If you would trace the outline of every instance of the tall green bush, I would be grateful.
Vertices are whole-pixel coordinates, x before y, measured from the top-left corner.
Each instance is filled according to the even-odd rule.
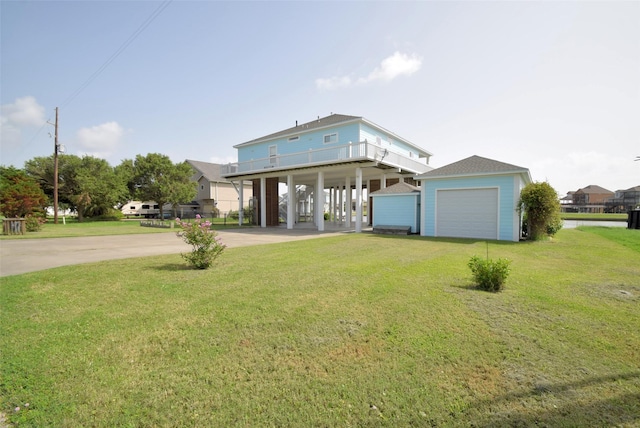
[[[560,204],[557,192],[546,182],[537,182],[528,184],[521,192],[519,204],[520,209],[524,211],[525,223],[528,226],[526,232],[529,240],[539,240],[547,236],[553,236],[562,226],[562,222],[560,218]]]
[[[496,259],[498,260],[483,259],[478,256],[473,256],[469,261],[468,266],[472,272],[474,280],[480,289],[494,292],[501,291],[504,287],[507,278],[510,272],[509,266],[511,262],[507,259]]]

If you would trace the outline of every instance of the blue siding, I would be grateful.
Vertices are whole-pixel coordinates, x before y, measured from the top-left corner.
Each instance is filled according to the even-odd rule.
[[[373,227],[380,225],[407,226],[411,226],[411,233],[419,233],[419,212],[418,207],[419,193],[413,194],[381,195],[372,195],[373,201]]]
[[[423,219],[423,236],[435,236],[436,198],[436,189],[465,189],[495,187],[499,189],[499,214],[498,235],[500,240],[517,240],[517,231],[519,224],[516,202],[519,196],[519,189],[516,184],[520,182],[513,174],[504,176],[472,177],[452,179],[431,179],[422,181],[423,197],[422,205]]]
[[[287,137],[272,140],[238,148],[238,161],[241,162],[249,161],[253,159],[260,159],[269,157],[269,146],[277,145],[277,155],[284,155],[303,152],[307,151],[311,149],[316,150],[333,146],[341,145],[345,145],[351,142],[359,142],[359,124],[355,123],[342,126],[337,126],[313,131],[305,133],[293,134]],[[338,140],[336,143],[324,144],[324,135],[338,133]],[[292,142],[288,141],[289,137],[299,135],[299,139]]]
[[[419,158],[419,154],[416,149],[413,148],[401,141],[395,138],[391,134],[382,132],[365,124],[361,124],[359,141],[364,141],[366,140],[371,143],[375,144],[378,136],[381,141],[381,147],[393,147],[393,152],[401,153],[409,157]]]

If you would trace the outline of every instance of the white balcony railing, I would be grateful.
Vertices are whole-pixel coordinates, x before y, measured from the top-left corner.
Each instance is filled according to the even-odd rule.
[[[263,172],[268,169],[284,169],[317,165],[322,165],[345,162],[362,161],[376,161],[391,166],[400,168],[417,173],[422,173],[431,169],[425,163],[371,143],[365,141],[346,145],[319,149],[283,155],[279,155],[242,162],[232,163],[221,166],[221,175],[226,176],[248,174],[259,172]]]

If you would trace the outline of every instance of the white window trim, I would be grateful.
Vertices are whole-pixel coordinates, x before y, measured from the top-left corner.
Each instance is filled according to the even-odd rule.
[[[269,148],[269,155],[270,163],[271,165],[275,165],[277,162],[277,145],[270,145]],[[273,152],[272,154],[272,150],[273,148]]]
[[[337,132],[333,132],[333,133],[323,135],[323,144],[333,144],[338,142],[339,140],[339,136]],[[335,136],[335,140],[331,141],[327,142],[326,139],[327,136],[332,137],[330,136]],[[331,138],[329,139],[331,140]]]

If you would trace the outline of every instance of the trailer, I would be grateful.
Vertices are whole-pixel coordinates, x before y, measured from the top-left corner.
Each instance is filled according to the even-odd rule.
[[[159,205],[153,201],[130,201],[122,207],[121,211],[125,217],[130,218],[130,217],[151,218],[159,218],[160,212]],[[172,207],[165,205],[164,213],[169,213]]]

